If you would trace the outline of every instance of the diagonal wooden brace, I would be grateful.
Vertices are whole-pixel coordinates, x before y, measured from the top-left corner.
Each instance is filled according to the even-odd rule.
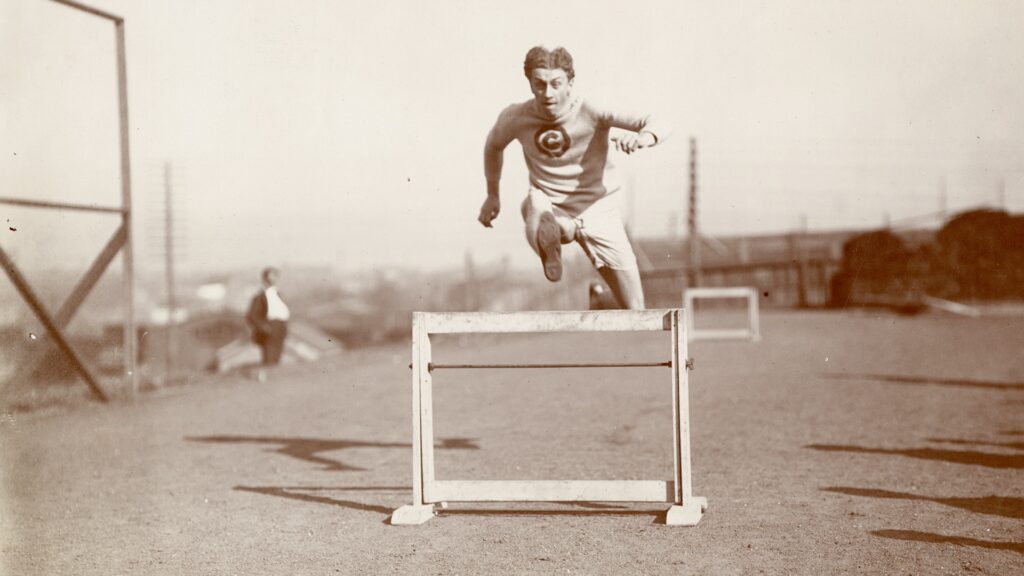
[[[75,286],[53,318],[54,325],[61,330],[66,328],[86,298],[120,250],[126,240],[125,228],[122,224],[114,233],[90,267]],[[46,346],[40,346],[30,353],[16,375],[15,379],[25,379],[35,372],[44,359],[46,350]]]
[[[98,400],[102,402],[107,402],[108,398],[84,364],[64,337],[60,329],[54,322],[24,277],[4,250],[0,246],[0,265],[10,278],[16,288],[58,346],[61,351],[68,359],[77,373],[83,378]]]

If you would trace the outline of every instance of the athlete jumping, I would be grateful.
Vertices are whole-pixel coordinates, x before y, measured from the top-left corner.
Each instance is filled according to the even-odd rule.
[[[637,262],[622,221],[617,193],[621,189],[608,158],[610,145],[627,154],[662,143],[668,135],[668,129],[648,115],[623,114],[600,107],[573,94],[574,70],[572,57],[566,49],[537,46],[528,51],[523,68],[533,94],[533,99],[511,105],[503,110],[488,135],[484,150],[484,168],[488,193],[477,219],[487,228],[500,212],[500,182],[505,148],[515,139],[521,144],[529,173],[530,189],[521,207],[528,242],[541,259],[546,279],[557,282],[562,276],[561,245],[575,241],[580,245],[613,293],[620,307],[630,309],[644,309],[644,296]],[[610,128],[626,130],[619,137],[609,137]]]

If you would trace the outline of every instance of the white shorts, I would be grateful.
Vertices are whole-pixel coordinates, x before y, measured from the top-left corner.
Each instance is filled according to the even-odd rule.
[[[525,219],[527,210],[549,208],[564,230],[568,228],[577,230],[573,239],[583,248],[595,268],[607,267],[614,270],[638,270],[637,260],[626,232],[618,205],[613,198],[597,202],[578,216],[573,216],[564,210],[549,203],[540,190],[532,189],[523,205]]]
[[[617,208],[610,210],[604,210],[590,214],[586,212],[573,219],[578,225],[576,239],[596,268],[607,267],[614,270],[638,270],[637,260],[629,239],[619,210]]]

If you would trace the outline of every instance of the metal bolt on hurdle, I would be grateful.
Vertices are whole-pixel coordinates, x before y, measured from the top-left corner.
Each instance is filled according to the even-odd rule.
[[[393,525],[419,525],[435,516],[435,505],[451,502],[662,502],[671,504],[665,516],[666,525],[695,526],[707,508],[707,498],[692,496],[689,426],[688,365],[685,313],[683,309],[633,311],[621,310],[578,312],[444,313],[414,312],[412,321],[413,502],[395,510],[390,518]],[[551,368],[664,366],[671,370],[674,444],[674,475],[672,480],[566,480],[510,481],[436,480],[434,472],[432,387],[432,371],[442,369],[475,368]],[[596,331],[632,332],[643,331],[671,331],[670,360],[665,362],[631,363],[503,364],[434,364],[431,360],[430,334],[577,332]]]

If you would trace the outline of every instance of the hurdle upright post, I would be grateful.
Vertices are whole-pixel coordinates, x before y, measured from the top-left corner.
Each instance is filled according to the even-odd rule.
[[[673,417],[674,429],[674,503],[666,513],[666,524],[692,526],[697,524],[707,506],[706,498],[695,498],[692,494],[688,376],[688,353],[685,316],[686,310],[672,310],[671,317]]]
[[[433,411],[432,388],[432,376],[430,367],[432,362],[432,348],[429,333],[426,328],[425,323],[421,321],[418,328],[420,332],[417,340],[420,368],[419,372],[420,404],[421,415],[420,420],[421,436],[420,441],[423,465],[422,470],[422,479],[424,500],[428,498],[429,487],[435,478],[434,457]]]
[[[394,511],[391,520],[391,524],[422,524],[434,516],[434,506],[425,502],[426,483],[433,480],[434,474],[433,458],[432,403],[431,377],[429,367],[431,359],[431,347],[423,313],[414,311],[412,319],[412,406],[413,437],[412,450],[413,502]]]

